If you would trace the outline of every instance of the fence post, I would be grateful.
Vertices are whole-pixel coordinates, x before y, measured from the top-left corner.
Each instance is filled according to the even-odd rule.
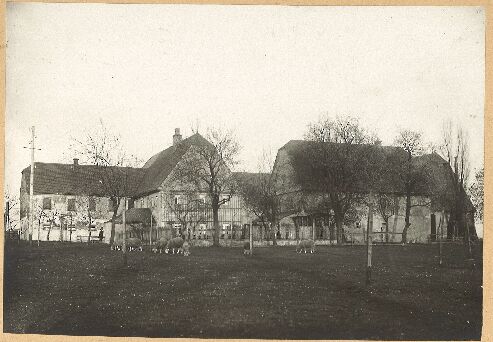
[[[368,217],[367,238],[367,260],[366,281],[366,285],[369,285],[371,282],[372,260],[372,243],[373,209],[373,198],[372,194],[370,194],[370,198],[369,209]]]
[[[123,236],[122,248],[123,252],[123,261],[124,267],[127,267],[127,263],[126,242],[126,213],[127,199],[125,196],[123,199],[124,208],[123,206],[122,216]]]
[[[250,244],[250,255],[253,255],[253,221],[251,221],[250,224],[250,232],[249,236]]]
[[[150,250],[152,250],[152,223],[153,219],[152,212],[151,210],[150,221],[150,229],[149,236]]]

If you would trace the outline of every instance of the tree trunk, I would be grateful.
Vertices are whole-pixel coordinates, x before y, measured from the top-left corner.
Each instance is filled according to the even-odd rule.
[[[275,227],[272,229],[274,229],[273,240],[273,246],[276,246],[277,244],[277,231],[279,230],[279,226],[277,222],[275,220],[271,223],[271,227]]]
[[[341,244],[343,241],[344,232],[343,229],[344,216],[342,212],[336,208],[334,210],[334,218],[336,226],[336,240],[337,244]]]
[[[220,231],[219,220],[218,216],[219,206],[214,204],[212,205],[213,215],[213,228],[214,226],[213,235],[213,246],[219,247],[220,245],[219,241]]]
[[[343,241],[343,234],[344,236],[343,227],[343,222],[340,218],[339,220],[336,216],[335,222],[336,220],[336,236],[337,244],[341,244]]]
[[[394,217],[392,231],[393,234],[391,240],[393,243],[395,240],[395,236],[397,227],[399,210],[400,206],[400,198],[397,196],[395,196],[394,199]]]
[[[88,242],[87,240],[88,244],[89,244],[91,240],[91,226],[92,220],[89,209],[88,212],[88,216],[89,220],[88,227],[89,231],[88,238]]]
[[[464,214],[465,229],[464,234],[464,246],[466,250],[466,258],[469,259],[473,259],[471,244],[471,236],[469,222],[468,218],[468,214]]]
[[[50,220],[50,224],[47,235],[47,241],[50,241],[50,234],[52,227],[52,220]]]
[[[63,225],[60,219],[60,232],[59,241],[62,242],[63,240]]]
[[[388,243],[389,241],[389,217],[386,217],[385,220],[385,227],[386,225],[385,231],[386,229],[385,236],[385,242]]]
[[[460,237],[464,237],[465,239],[466,233],[466,229],[465,216],[465,200],[464,195],[466,194],[462,191],[459,191],[457,207],[457,235]],[[460,187],[462,188],[462,184]]]
[[[111,199],[113,207],[113,211],[111,223],[110,241],[110,245],[112,245],[114,243],[115,233],[115,224],[116,218],[118,214],[118,209],[120,205],[120,199],[116,198],[113,198]]]
[[[410,226],[410,221],[411,201],[411,195],[410,191],[407,191],[406,194],[406,202],[405,221],[405,225],[402,234],[402,238],[401,242],[403,243],[407,243],[407,237],[408,229]]]
[[[260,241],[262,242],[264,239],[268,241],[268,237],[267,228],[265,223],[262,219],[261,223],[262,222],[260,234]]]
[[[329,239],[331,244],[334,239],[335,235],[334,228],[335,222],[331,221],[333,222],[329,222]]]
[[[342,209],[341,199],[338,193],[331,193],[330,196],[331,203],[333,203],[334,218],[336,225],[336,236],[337,244],[341,244],[343,242],[344,238],[344,230],[343,226],[345,213],[344,212],[343,207]]]
[[[115,224],[117,213],[117,211],[114,211],[112,217],[111,223],[110,240],[110,245],[113,245],[115,236]]]
[[[293,218],[294,223],[295,227],[295,237],[296,241],[299,241],[299,226],[297,221],[296,218]]]

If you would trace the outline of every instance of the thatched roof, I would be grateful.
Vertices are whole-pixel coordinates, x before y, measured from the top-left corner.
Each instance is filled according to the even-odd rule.
[[[359,193],[369,193],[371,189],[376,193],[383,193],[405,195],[404,184],[398,173],[402,173],[402,166],[407,157],[406,152],[399,147],[361,144],[352,144],[324,143],[300,140],[292,140],[280,148],[287,152],[288,160],[295,174],[293,180],[298,183],[303,191],[320,191],[324,176],[333,171],[335,182],[339,181],[338,168],[357,166],[361,170],[351,179],[345,179],[347,187],[344,191]],[[453,172],[448,162],[436,153],[432,153],[413,158],[413,169],[419,171],[419,181],[413,189],[413,195],[429,196],[442,205],[446,205],[453,199],[454,189]],[[475,210],[468,196],[466,196],[466,205],[469,211]],[[329,159],[332,154],[336,156],[333,160]],[[343,160],[346,155],[352,160]]]
[[[294,171],[294,181],[300,185],[304,191],[318,191],[327,184],[327,177],[330,177],[334,187],[345,186],[344,192],[367,193],[371,190],[382,193],[399,193],[403,192],[402,184],[394,171],[385,165],[391,158],[404,160],[405,152],[400,148],[389,146],[362,144],[323,143],[311,141],[293,140],[281,147],[288,153],[290,163]],[[378,168],[380,172],[374,172]]]

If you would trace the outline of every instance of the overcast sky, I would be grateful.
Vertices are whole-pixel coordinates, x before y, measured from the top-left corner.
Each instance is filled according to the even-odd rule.
[[[198,122],[201,130],[213,125],[234,129],[243,148],[241,169],[255,171],[257,160],[263,149],[276,150],[291,139],[301,139],[308,123],[316,120],[322,115],[349,114],[360,118],[363,124],[378,134],[385,144],[391,144],[399,128],[421,130],[426,140],[438,144],[443,120],[450,118],[457,121],[469,131],[473,169],[483,165],[484,63],[484,9],[477,7],[331,7],[70,4],[7,3],[7,102],[6,125],[6,182],[11,191],[18,193],[21,170],[30,164],[29,150],[23,149],[30,141],[29,125],[36,125],[38,146],[43,150],[36,152],[36,160],[46,162],[62,162],[74,157],[66,153],[71,137],[78,137],[83,129],[91,130],[101,118],[121,136],[129,151],[145,160],[171,144],[174,128],[180,127],[185,136],[190,135],[190,127]]]

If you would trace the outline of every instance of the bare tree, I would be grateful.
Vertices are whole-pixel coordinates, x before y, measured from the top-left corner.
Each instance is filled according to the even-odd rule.
[[[18,220],[16,213],[14,213],[15,209],[18,209],[19,205],[19,199],[16,195],[12,194],[8,188],[4,191],[4,201],[5,205],[4,212],[4,229],[10,230],[15,229],[19,221]]]
[[[272,172],[274,164],[272,154],[264,150],[258,164],[258,173],[237,173],[237,181],[239,192],[246,206],[258,219],[263,227],[264,231],[268,232],[267,236],[272,236],[273,244],[277,244],[276,240],[277,238],[276,233],[278,229],[278,199],[276,191],[276,174]]]
[[[474,181],[469,188],[469,192],[471,195],[471,199],[474,205],[476,210],[475,214],[477,219],[483,222],[484,204],[484,167],[475,172],[475,177]]]
[[[396,207],[398,211],[398,206],[396,206],[395,201],[395,196],[390,195],[386,194],[378,194],[376,197],[377,201],[376,205],[376,209],[379,214],[385,222],[385,242],[389,242],[389,221],[390,217],[397,214]]]
[[[110,239],[110,243],[113,243],[115,235],[115,221],[118,214],[118,209],[123,199],[131,194],[137,184],[133,180],[132,166],[140,161],[133,156],[126,153],[119,135],[112,132],[106,127],[101,119],[99,125],[95,131],[85,132],[83,139],[77,139],[73,138],[71,147],[72,153],[81,157],[83,162],[95,166],[94,171],[96,177],[99,183],[100,189],[81,189],[82,192],[88,192],[87,195],[93,195],[99,192],[110,199],[112,210],[112,222]]]
[[[419,132],[408,130],[401,130],[396,137],[394,144],[405,151],[405,155],[402,156],[399,154],[394,155],[390,164],[392,169],[396,171],[404,190],[406,202],[405,211],[405,225],[402,232],[402,243],[407,243],[407,234],[411,225],[410,220],[410,214],[413,206],[412,197],[416,192],[417,186],[422,186],[426,181],[423,166],[417,166],[413,159],[423,153],[423,147],[422,134]],[[424,205],[420,203],[415,205]]]
[[[465,191],[470,171],[469,154],[468,137],[467,133],[461,126],[454,124],[450,119],[444,122],[442,133],[443,142],[440,151],[449,164],[453,171],[450,175],[453,186],[453,198],[448,204],[450,212],[450,218],[448,222],[447,235],[450,238],[455,238],[459,236],[464,236],[469,233],[466,230],[466,203],[467,195]]]
[[[199,196],[196,191],[190,190],[186,190],[176,194],[171,193],[164,197],[165,204],[171,214],[172,212],[174,219],[181,225],[180,233],[185,235],[185,239],[189,240],[190,234],[194,234],[195,230],[198,225],[207,221],[206,217],[208,204],[205,199]]]
[[[86,225],[88,229],[88,238],[87,242],[90,243],[91,239],[92,233],[91,227],[94,222],[96,218],[104,217],[105,213],[101,205],[98,207],[98,197],[89,195],[87,196],[82,195],[76,197],[77,212],[75,216],[76,220]]]
[[[309,175],[302,175],[302,177],[311,177],[307,181],[312,183],[317,182],[317,191],[321,191],[324,197],[323,201],[327,210],[332,210],[336,225],[336,237],[338,243],[344,242],[345,237],[343,223],[351,218],[349,214],[358,203],[365,203],[365,192],[373,186],[378,168],[382,165],[381,160],[382,156],[374,146],[381,144],[376,136],[360,125],[357,119],[349,116],[345,117],[338,116],[335,120],[329,117],[322,118],[318,122],[310,124],[304,139],[315,142],[302,151],[297,159],[298,167],[303,168],[309,167],[311,171]],[[325,215],[330,216],[330,211]]]
[[[235,168],[238,163],[238,156],[240,148],[233,133],[229,131],[213,128],[208,130],[207,137],[208,143],[192,145],[191,150],[177,166],[174,176],[175,180],[194,185],[197,192],[206,192],[210,200],[213,216],[213,224],[214,228],[213,237],[213,246],[219,246],[219,238],[220,234],[219,219],[218,215],[220,207],[231,199],[235,189],[234,177],[231,171]]]

